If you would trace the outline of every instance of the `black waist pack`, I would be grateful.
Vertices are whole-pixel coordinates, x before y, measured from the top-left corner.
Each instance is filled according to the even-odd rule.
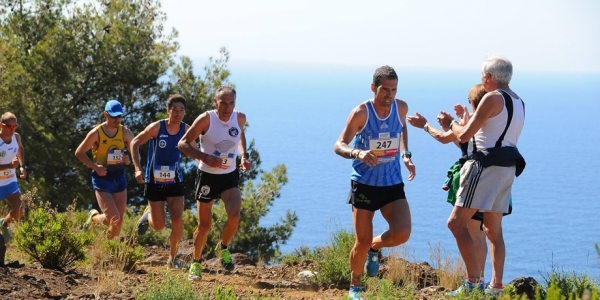
[[[512,166],[516,166],[515,175],[518,177],[523,171],[525,169],[526,163],[522,155],[521,155],[516,147],[497,147],[489,148],[476,151],[478,152],[473,153],[472,158],[480,161],[482,167],[497,166],[508,167]]]

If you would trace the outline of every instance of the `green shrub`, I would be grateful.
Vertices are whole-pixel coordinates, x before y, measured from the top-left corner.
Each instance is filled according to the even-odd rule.
[[[353,233],[342,229],[332,235],[332,240],[330,245],[322,248],[316,248],[314,251],[315,262],[316,262],[318,272],[316,276],[317,281],[324,284],[348,284],[350,281],[350,272],[349,255],[355,241],[355,237]]]
[[[136,299],[153,300],[177,300],[198,299],[189,281],[180,276],[173,276],[170,272],[165,272],[161,282],[157,282],[154,274],[151,279],[148,290],[144,291],[140,291],[136,297]]]
[[[144,248],[140,246],[135,246],[130,242],[128,243],[116,240],[106,240],[102,242],[105,255],[106,262],[114,263],[114,264],[122,266],[122,271],[130,271],[134,267],[135,263],[144,259]]]
[[[278,254],[276,260],[278,262],[287,265],[295,265],[299,263],[303,260],[309,259],[310,260],[314,259],[314,255],[312,250],[306,246],[302,246],[296,249],[292,253],[286,254],[276,253]]]
[[[542,293],[546,295],[546,299],[561,299],[559,295],[567,299],[580,299],[584,293],[589,293],[598,295],[598,284],[592,277],[585,275],[578,275],[574,272],[556,271],[556,270],[548,275],[542,276],[546,287]],[[596,298],[590,298],[593,299],[598,299],[596,295]]]
[[[18,225],[14,235],[14,243],[19,250],[25,253],[32,259],[39,262],[43,267],[49,269],[62,270],[72,265],[74,262],[85,259],[85,248],[93,243],[95,233],[74,229],[82,226],[77,223],[76,215],[71,209],[64,213],[58,213],[54,209],[38,207],[31,210],[28,215],[22,223]]]

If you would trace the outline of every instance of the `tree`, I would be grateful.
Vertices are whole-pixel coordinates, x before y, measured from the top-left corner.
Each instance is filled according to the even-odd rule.
[[[82,2],[75,0],[0,0],[0,110],[11,111],[17,116],[26,153],[28,180],[19,184],[23,191],[35,188],[39,197],[62,211],[76,198],[79,208],[88,208],[96,203],[90,180],[90,170],[75,158],[74,151],[90,129],[104,121],[101,113],[107,100],[116,99],[122,103],[126,112],[123,122],[136,135],[150,123],[166,116],[166,100],[173,92],[182,94],[188,99],[186,121],[189,125],[201,113],[213,107],[212,100],[216,89],[223,84],[228,84],[229,71],[227,67],[229,53],[223,47],[218,58],[211,58],[204,68],[205,76],[195,76],[191,59],[184,56],[175,64],[175,54],[178,48],[176,31],[165,32],[163,25],[166,17],[161,11],[159,0],[91,0]],[[279,166],[271,173],[260,171],[260,156],[252,140],[248,148],[253,167],[249,172],[241,175],[240,182],[244,203],[243,222],[240,226],[240,239],[235,249],[241,252],[256,251],[270,255],[289,238],[297,220],[296,214],[289,212],[282,222],[267,228],[258,227],[258,222],[279,195],[279,190],[287,181],[285,166]],[[186,209],[196,205],[193,194],[196,163],[184,156],[184,174],[187,186]],[[128,193],[130,205],[146,204],[143,198],[143,185],[138,184],[133,177],[133,172],[127,172],[129,181]],[[257,193],[252,182],[260,174],[264,174]],[[141,147],[142,158],[146,157],[147,147]],[[216,223],[221,221],[218,212],[215,217]],[[272,191],[265,194],[264,187]]]
[[[167,34],[163,31],[164,14],[158,10],[158,1],[115,0],[106,2],[94,1],[80,3],[74,0],[0,0],[0,45],[4,51],[0,52],[0,70],[7,70],[1,74],[0,88],[4,93],[0,105],[3,111],[10,110],[17,115],[27,157],[30,179],[21,185],[24,190],[35,186],[40,196],[63,209],[76,197],[82,206],[96,203],[90,183],[90,170],[81,164],[73,155],[75,149],[88,131],[102,121],[103,104],[110,99],[118,99],[128,112],[123,122],[136,132],[156,116],[157,108],[155,104],[157,97],[164,88],[158,79],[173,65],[173,56],[178,47],[174,39],[177,34],[174,30]]]

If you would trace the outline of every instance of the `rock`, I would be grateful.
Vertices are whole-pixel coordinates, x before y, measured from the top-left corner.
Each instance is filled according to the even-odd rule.
[[[252,286],[257,289],[273,289],[274,287],[275,286],[271,283],[263,281],[256,281]]]
[[[21,263],[17,260],[12,260],[10,261],[5,263],[4,265],[5,267],[16,268],[22,268],[26,265],[22,263]]]
[[[539,284],[534,278],[530,277],[524,278],[526,277],[519,277],[515,279],[514,279],[507,284],[507,285],[511,285],[515,287],[515,290],[517,294],[522,295],[526,295],[528,299],[535,299],[535,294],[536,288]]]
[[[315,275],[316,274],[309,270],[305,270],[298,273],[297,276],[301,281],[301,282],[306,283],[310,281]]]
[[[256,265],[247,255],[240,253],[233,253],[231,256],[232,260],[236,266],[242,266],[247,265],[256,266]]]

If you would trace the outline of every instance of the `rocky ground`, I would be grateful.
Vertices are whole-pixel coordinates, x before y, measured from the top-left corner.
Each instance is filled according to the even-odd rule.
[[[0,267],[0,299],[136,299],[156,281],[169,275],[187,277],[187,271],[182,269],[173,269],[166,266],[168,250],[157,247],[150,247],[146,249],[146,259],[139,264],[130,272],[117,271],[100,273],[88,267],[76,268],[65,272],[43,269],[39,264],[19,261],[8,261],[6,267]],[[307,279],[315,269],[314,262],[304,261],[296,265],[256,266],[243,254],[232,254],[237,268],[231,272],[224,271],[216,259],[205,261],[202,280],[191,284],[194,289],[199,291],[214,291],[217,286],[232,288],[237,295],[254,295],[267,298],[282,299],[342,299],[347,292],[348,285],[330,286],[323,286],[312,284]],[[410,265],[420,271],[419,287],[416,299],[439,299],[445,290],[432,284],[435,280],[436,272],[427,263]],[[380,275],[385,276],[387,269],[384,258]]]

